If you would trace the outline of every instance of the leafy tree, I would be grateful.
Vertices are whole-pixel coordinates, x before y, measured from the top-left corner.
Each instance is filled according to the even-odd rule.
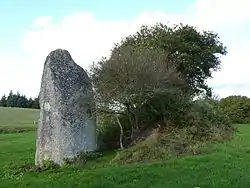
[[[129,121],[132,128],[132,136],[139,130],[137,111],[146,103],[155,96],[161,93],[167,92],[171,89],[177,89],[186,87],[185,83],[176,71],[174,66],[169,63],[163,51],[159,49],[139,48],[135,49],[134,46],[127,46],[123,48],[116,49],[110,59],[103,59],[92,67],[91,72],[91,76],[95,92],[95,97],[97,105],[97,109],[103,112],[114,114],[124,114],[128,115]]]
[[[176,26],[172,28],[161,24],[158,24],[152,27],[143,26],[137,33],[126,38],[119,44],[115,45],[109,58],[104,58],[100,61],[93,64],[90,74],[94,88],[95,100],[99,117],[101,112],[103,121],[99,129],[102,140],[113,148],[118,146],[123,147],[122,139],[123,133],[126,135],[131,135],[129,141],[136,141],[136,136],[145,133],[153,128],[160,128],[168,126],[172,130],[185,130],[185,133],[206,139],[206,138],[221,135],[227,132],[232,132],[231,124],[228,118],[219,107],[219,100],[215,98],[211,98],[212,92],[206,83],[206,80],[211,77],[212,71],[217,71],[220,67],[220,55],[226,55],[226,49],[220,41],[218,35],[207,31],[199,32],[193,27],[185,25]],[[203,94],[205,99],[194,100],[193,96],[198,96]],[[117,134],[120,126],[120,136]],[[159,129],[163,132],[165,129]],[[128,131],[128,126],[131,131]]]
[[[211,97],[211,90],[206,83],[206,79],[211,77],[213,71],[217,71],[220,67],[221,62],[219,56],[227,54],[226,48],[219,40],[219,38],[217,34],[208,31],[204,31],[200,32],[194,27],[182,24],[171,27],[161,24],[157,24],[152,27],[142,26],[140,30],[135,34],[128,37],[122,41],[120,45],[117,44],[116,48],[113,51],[111,58],[115,58],[115,51],[125,48],[132,45],[135,49],[143,47],[151,49],[160,49],[164,51],[165,57],[170,62],[174,65],[179,73],[181,73],[186,82],[189,84],[191,90],[194,94],[198,94],[206,90],[207,95]]]
[[[145,126],[153,124],[156,122],[159,124],[164,126],[169,124],[170,123],[173,125],[180,127],[185,126],[182,121],[183,117],[189,110],[192,104],[192,101],[189,95],[186,94],[177,89],[171,89],[167,90],[163,90],[162,92],[157,92],[153,97],[143,104],[141,108],[137,109],[136,113],[138,117],[139,120],[139,124]]]
[[[236,95],[232,95],[234,96],[229,96],[225,98],[221,99],[219,105],[230,118],[233,123],[249,123],[250,121],[250,98],[249,98],[246,96]]]

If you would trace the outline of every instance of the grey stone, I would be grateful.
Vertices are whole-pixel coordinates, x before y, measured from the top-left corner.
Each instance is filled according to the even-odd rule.
[[[52,161],[57,164],[62,165],[65,159],[71,159],[77,156],[81,151],[93,151],[97,149],[96,128],[96,120],[92,113],[94,105],[93,96],[93,92],[90,80],[86,72],[78,65],[74,62],[67,50],[58,49],[53,51],[47,56],[44,67],[39,97],[40,108],[41,107],[37,133],[35,164],[41,166],[42,166],[44,161]]]

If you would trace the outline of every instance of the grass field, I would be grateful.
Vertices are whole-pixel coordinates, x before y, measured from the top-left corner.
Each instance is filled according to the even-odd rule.
[[[0,126],[8,126],[21,127],[19,126],[28,127],[33,127],[34,125],[34,121],[38,121],[37,120],[39,116],[39,110],[31,109],[10,108],[8,108],[0,107]]]
[[[114,156],[114,153],[108,154],[101,158],[84,166],[78,167],[65,167],[43,172],[26,172],[20,169],[21,165],[33,163],[35,152],[35,131],[20,133],[0,134],[0,188],[23,187],[77,187],[100,188],[109,188],[113,187],[122,188],[190,188],[198,187],[203,188],[250,188],[250,125],[239,125],[239,131],[232,141],[225,143],[214,144],[208,147],[205,154],[197,156],[190,156],[179,158],[173,158],[167,161],[162,161],[154,163],[135,165],[127,165],[121,166],[111,165],[107,162]],[[14,123],[2,123],[6,125],[18,124],[19,120],[15,117]],[[20,121],[25,122],[23,115]],[[1,109],[0,113],[0,114],[5,110]],[[20,126],[26,126],[24,123]],[[2,120],[0,117],[0,125]]]

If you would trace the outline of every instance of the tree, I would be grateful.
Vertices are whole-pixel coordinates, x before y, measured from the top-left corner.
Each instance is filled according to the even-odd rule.
[[[174,89],[185,88],[186,84],[176,71],[175,67],[170,63],[161,49],[152,49],[143,47],[135,49],[132,45],[114,50],[111,59],[103,59],[92,66],[91,72],[91,76],[94,88],[97,108],[100,112],[115,114],[124,114],[128,115],[132,129],[132,137],[139,130],[137,111],[148,101],[160,93],[168,92],[169,90]]]
[[[38,109],[40,109],[39,98],[37,97],[35,98],[34,98],[31,108]]]
[[[0,106],[5,107],[7,106],[7,99],[5,95],[3,95],[0,101]]]
[[[153,49],[159,49],[163,50],[168,61],[172,63],[176,68],[177,72],[181,73],[182,76],[189,85],[192,93],[196,95],[204,91],[205,91],[208,96],[211,96],[211,88],[206,84],[206,80],[212,77],[212,71],[216,71],[220,69],[220,56],[227,54],[226,48],[219,40],[219,38],[217,34],[208,31],[204,31],[200,32],[194,27],[182,24],[171,27],[161,24],[157,24],[152,27],[142,26],[140,30],[136,33],[124,39],[113,51],[111,58],[115,58],[116,51],[118,51],[121,49],[132,45],[135,49],[143,47]]]
[[[246,97],[248,96],[235,95],[231,95],[233,96],[229,96],[220,100],[219,104],[220,106],[229,117],[233,123],[249,123],[250,121],[250,98]]]
[[[21,94],[17,95],[18,96],[17,101],[17,103],[15,107],[24,108],[28,108],[28,100],[25,95],[19,95]]]
[[[11,90],[9,93],[8,97],[7,98],[4,94],[0,102],[0,106],[12,107],[25,108],[33,108],[38,109],[40,108],[39,103],[39,102],[38,98],[34,98],[34,100],[31,98],[27,99],[25,95],[21,95],[18,91],[15,95]]]
[[[7,107],[15,107],[16,102],[16,98],[12,91],[12,89],[9,93],[8,97],[7,98]]]

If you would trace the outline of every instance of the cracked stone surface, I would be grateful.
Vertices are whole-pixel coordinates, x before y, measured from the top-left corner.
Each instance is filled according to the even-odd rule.
[[[37,133],[36,148],[35,164],[42,166],[44,161],[50,160],[57,164],[62,165],[65,159],[69,159],[75,157],[79,152],[86,151],[93,151],[97,149],[96,126],[96,121],[92,112],[94,105],[91,82],[86,72],[80,66],[75,63],[67,50],[58,49],[51,52],[47,57],[44,66],[39,97],[40,108],[41,107]]]

